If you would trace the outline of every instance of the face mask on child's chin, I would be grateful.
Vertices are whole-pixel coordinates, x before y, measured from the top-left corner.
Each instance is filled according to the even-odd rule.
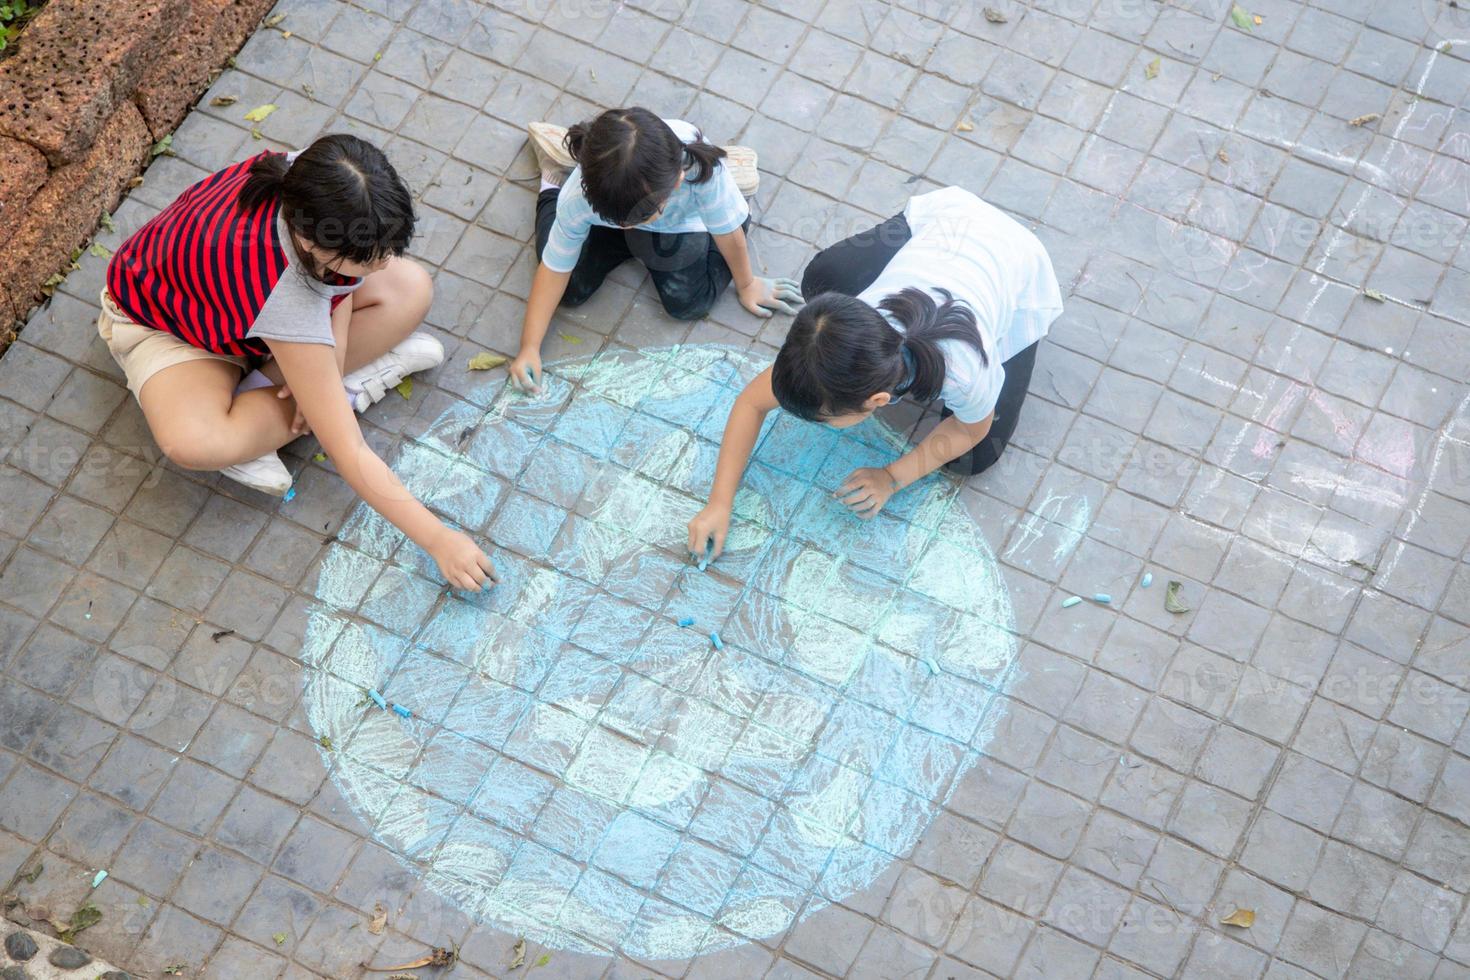
[[[379,271],[387,265],[389,259],[385,258],[371,263],[357,263],[327,252],[319,246],[309,245],[293,230],[292,237],[298,256],[306,260],[306,264],[314,274],[314,278],[324,281],[322,273],[350,279],[360,279]]]

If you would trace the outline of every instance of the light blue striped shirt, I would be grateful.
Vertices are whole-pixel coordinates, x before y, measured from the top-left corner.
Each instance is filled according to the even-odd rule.
[[[713,235],[727,234],[741,226],[749,215],[749,209],[730,172],[722,160],[708,180],[695,185],[686,178],[674,192],[656,220],[639,226],[639,230],[663,233],[708,232]],[[581,171],[579,167],[573,170],[558,198],[556,219],[541,257],[542,262],[554,272],[569,273],[574,269],[592,226],[619,227],[598,216],[586,199],[582,190]],[[691,124],[678,120],[664,120],[686,144],[699,138],[698,130]]]

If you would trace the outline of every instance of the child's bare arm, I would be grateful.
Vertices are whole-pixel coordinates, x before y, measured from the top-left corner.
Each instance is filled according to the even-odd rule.
[[[709,542],[713,542],[713,554],[717,557],[723,549],[736,493],[766,416],[778,406],[771,384],[771,371],[769,367],[750,382],[737,398],[730,411],[723,437],[708,505],[689,524],[689,551],[701,555]]]
[[[269,342],[270,348],[295,398],[299,409],[343,478],[360,497],[433,557],[448,582],[456,588],[479,589],[496,578],[492,562],[469,537],[444,525],[419,502],[364,440],[358,421],[344,394],[333,350],[322,344]]]
[[[740,302],[747,311],[762,318],[769,318],[776,311],[793,314],[803,305],[799,284],[788,278],[765,278],[756,276],[751,263],[746,235],[742,228],[738,227],[730,233],[712,236],[718,250],[730,269]]]
[[[510,374],[519,385],[529,391],[539,391],[541,380],[541,368],[540,349],[551,320],[565,293],[571,274],[553,270],[539,262],[534,276],[523,324],[520,351],[509,367]]]

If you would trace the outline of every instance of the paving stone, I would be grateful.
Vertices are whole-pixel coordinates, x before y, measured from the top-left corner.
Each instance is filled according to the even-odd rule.
[[[505,12],[467,4],[372,0],[348,17],[330,0],[293,0],[282,30],[261,31],[209,93],[280,104],[265,136],[291,146],[332,125],[383,143],[416,193],[422,224],[412,252],[438,268],[431,321],[459,350],[513,352],[533,264],[525,121],[587,119],[603,104],[637,101],[758,149],[765,180],[751,237],[759,266],[793,273],[813,248],[869,226],[930,186],[959,183],[1034,226],[1067,288],[1067,311],[1044,345],[1015,447],[969,491],[966,508],[1005,561],[1023,668],[995,704],[990,742],[921,837],[872,887],[793,926],[779,956],[757,944],[693,961],[689,977],[738,975],[1173,976],[1453,975],[1466,955],[1450,927],[1398,913],[1460,899],[1470,879],[1463,838],[1463,658],[1470,578],[1461,573],[1469,498],[1432,456],[1459,412],[1466,344],[1465,160],[1455,110],[1470,85],[1464,61],[1437,51],[1413,5],[1264,3],[1253,31],[1179,7],[1005,8],[1005,25],[962,5],[808,3]],[[34,758],[62,791],[21,830],[31,840],[99,804],[147,812],[116,851],[113,875],[170,904],[123,939],[143,973],[181,962],[205,976],[336,974],[431,937],[429,923],[454,921],[469,963],[494,973],[515,938],[443,913],[431,889],[372,838],[372,820],[326,775],[300,687],[325,538],[339,530],[355,498],[330,467],[305,462],[290,505],[217,492],[215,480],[152,465],[158,453],[89,330],[104,264],[87,258],[0,366],[0,492],[0,744]],[[618,346],[727,342],[772,353],[786,325],[754,323],[725,296],[708,324],[671,324],[631,264],[565,324]],[[127,229],[251,145],[235,115],[204,101],[117,215]],[[384,451],[450,404],[488,405],[501,381],[447,369],[422,377],[413,402],[375,407],[367,437]],[[361,582],[362,620],[411,634],[436,591],[411,568],[400,576]],[[537,493],[570,510],[582,486],[544,453]],[[643,975],[631,961],[552,953],[567,975]],[[1258,909],[1255,927],[1227,934],[1187,919],[1239,906]],[[200,849],[235,861],[215,896],[188,865]],[[1044,500],[1082,500],[1091,524],[1074,543]],[[381,898],[403,925],[364,948],[365,911]],[[0,794],[37,792],[37,770],[0,761]],[[1115,594],[1112,609],[1057,610],[1056,591]],[[1168,615],[1158,586],[1180,578],[1193,611]],[[384,604],[395,582],[423,593],[409,616]],[[525,815],[500,815],[525,831],[557,783],[548,777]],[[1048,531],[1022,554],[1027,506]],[[1345,126],[1364,111],[1384,111],[1386,128]],[[443,793],[486,811],[468,783]],[[56,840],[68,853],[86,844],[73,829]],[[1406,300],[1378,305],[1363,287]],[[358,911],[320,904],[329,891]]]

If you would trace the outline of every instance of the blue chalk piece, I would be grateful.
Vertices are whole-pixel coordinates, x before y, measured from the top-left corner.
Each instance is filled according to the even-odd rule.
[[[396,703],[392,705],[392,711],[401,718],[408,719],[412,717],[412,714],[410,710]]]
[[[686,628],[694,625],[695,621],[694,617],[686,617],[679,618],[678,622],[678,626],[682,628]]]
[[[721,639],[717,633],[712,633],[708,635],[715,649],[723,651],[723,644]]]
[[[370,689],[368,692],[370,698],[383,710],[387,710],[388,706],[384,697],[374,689]]]
[[[707,568],[709,560],[707,558],[699,560],[697,567],[699,571],[704,572]]]
[[[1062,608],[1070,608],[1082,602],[1082,597],[1074,595],[1063,600],[1061,603]]]
[[[1148,588],[1152,585],[1153,577],[1151,573],[1145,572],[1141,581],[1141,588]]]
[[[296,490],[293,486],[287,490],[283,497],[283,502],[290,502],[296,495]]]
[[[1095,602],[1102,604],[1110,604],[1112,600],[1110,594],[1098,593],[1092,597]]]
[[[109,874],[106,870],[99,870],[93,878],[91,887],[95,889],[98,887],[108,878]]]
[[[925,657],[923,661],[931,674],[936,675],[941,671],[936,661],[931,657]]]

